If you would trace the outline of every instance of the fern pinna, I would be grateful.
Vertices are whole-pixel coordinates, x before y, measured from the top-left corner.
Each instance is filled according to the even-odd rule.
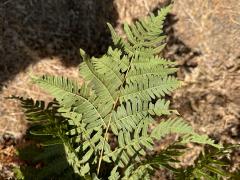
[[[157,15],[150,14],[147,18],[143,18],[131,25],[124,24],[125,39],[117,35],[112,26],[108,24],[110,30],[112,35],[114,46],[109,48],[107,53],[100,58],[90,57],[82,50],[79,51],[83,59],[79,69],[80,75],[84,80],[84,84],[80,84],[67,78],[45,75],[41,77],[33,77],[33,82],[51,94],[55,99],[54,103],[50,103],[49,107],[42,107],[38,100],[36,105],[32,100],[20,99],[26,111],[27,118],[33,121],[38,125],[31,131],[36,135],[52,137],[42,143],[47,146],[53,146],[62,145],[65,153],[67,162],[72,168],[74,177],[100,179],[100,178],[117,179],[146,179],[151,177],[151,172],[156,166],[146,162],[146,157],[148,150],[153,150],[154,142],[160,140],[167,135],[171,133],[175,133],[179,135],[178,144],[185,144],[191,142],[202,144],[208,144],[217,148],[221,148],[221,145],[216,144],[206,136],[200,135],[194,132],[192,128],[180,118],[177,115],[174,110],[169,109],[170,102],[163,98],[181,85],[173,74],[177,70],[174,66],[174,62],[162,58],[158,55],[164,47],[163,23],[166,16],[170,9],[170,6],[159,10]],[[171,167],[167,163],[172,162],[169,154],[161,157],[169,157],[167,162],[164,158],[158,158],[159,167]],[[175,113],[175,118],[162,119],[160,122],[154,120],[156,116],[162,116],[166,117]],[[59,170],[57,174],[62,176],[68,167],[63,167]],[[110,169],[109,173],[104,171]]]

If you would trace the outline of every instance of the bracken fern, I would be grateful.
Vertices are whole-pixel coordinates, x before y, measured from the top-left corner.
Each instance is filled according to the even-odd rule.
[[[79,72],[84,81],[81,85],[76,82],[66,78],[46,75],[32,78],[35,83],[53,96],[55,100],[46,106],[42,101],[34,101],[30,99],[18,98],[21,102],[27,117],[32,123],[30,133],[42,140],[45,157],[51,158],[58,151],[62,152],[60,157],[53,158],[45,168],[36,174],[40,179],[45,177],[75,179],[79,178],[90,179],[149,179],[156,166],[174,170],[170,163],[178,161],[173,158],[179,154],[178,147],[190,142],[210,145],[220,149],[221,145],[215,143],[206,136],[195,133],[192,128],[179,117],[175,111],[169,109],[170,102],[163,98],[181,85],[173,74],[176,72],[175,63],[160,57],[159,54],[164,47],[163,22],[170,9],[170,5],[158,11],[156,16],[152,14],[130,25],[124,24],[125,40],[117,35],[112,26],[108,24],[113,40],[114,46],[109,48],[107,53],[100,58],[90,57],[82,50],[79,51],[84,61],[80,64]],[[179,138],[170,146],[152,159],[148,159],[148,154],[154,147],[154,142],[158,141],[171,133],[178,134]],[[155,121],[155,117],[162,117],[161,121]],[[58,160],[66,157],[66,163]],[[175,117],[169,116],[175,113]]]

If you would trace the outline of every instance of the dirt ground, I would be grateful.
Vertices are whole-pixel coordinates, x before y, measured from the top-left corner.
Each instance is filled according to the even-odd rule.
[[[49,74],[62,75],[74,78],[78,78],[77,66],[80,62],[78,51],[80,47],[87,51],[90,55],[98,56],[104,53],[111,41],[109,32],[107,31],[106,22],[110,22],[120,34],[122,22],[131,22],[170,2],[164,0],[83,0],[0,0],[0,124],[0,177],[5,178],[14,176],[10,169],[18,163],[13,154],[15,145],[19,143],[26,129],[23,113],[16,102],[5,99],[8,95],[16,95],[41,99],[48,99],[47,95],[39,89],[31,84],[29,80],[29,74]],[[177,61],[179,68],[178,76],[183,82],[183,86],[172,95],[172,106],[177,109],[184,118],[200,133],[206,133],[216,140],[225,143],[240,143],[240,137],[240,28],[240,0],[175,0],[172,13],[168,16],[166,24],[166,32],[168,36],[168,44],[163,56]],[[240,168],[240,152],[235,152],[232,157],[234,163],[232,169]]]

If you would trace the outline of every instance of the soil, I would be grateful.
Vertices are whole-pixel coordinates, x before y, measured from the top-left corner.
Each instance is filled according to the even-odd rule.
[[[123,22],[131,22],[153,11],[170,2],[165,0],[90,0],[86,1],[82,0],[0,0],[0,118],[0,178],[5,179],[13,177],[12,167],[16,166],[19,162],[15,155],[15,147],[23,142],[23,138],[27,125],[18,103],[4,98],[13,95],[43,99],[49,99],[48,95],[30,83],[29,73],[62,75],[78,79],[77,65],[81,62],[78,52],[80,47],[90,55],[99,56],[104,53],[111,42],[110,35],[105,22],[110,22],[120,34]],[[168,36],[168,45],[164,52],[164,56],[177,62],[179,67],[178,77],[182,80],[182,87],[172,94],[172,106],[200,133],[205,133],[219,142],[239,144],[240,140],[240,50],[240,0],[175,0],[172,13],[168,16],[165,31]],[[239,169],[240,159],[240,150],[232,156],[233,170]],[[169,176],[163,173],[158,176],[158,180]],[[194,152],[200,152],[197,146]]]

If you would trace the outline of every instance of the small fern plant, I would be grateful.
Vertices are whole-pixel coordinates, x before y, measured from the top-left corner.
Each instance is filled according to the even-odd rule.
[[[152,14],[130,25],[124,23],[125,38],[120,37],[114,30],[112,26],[108,24],[112,37],[114,46],[109,48],[106,54],[99,58],[89,57],[84,51],[80,50],[83,61],[80,65],[79,72],[85,82],[79,83],[66,78],[46,75],[32,78],[35,83],[56,98],[46,106],[44,102],[15,97],[21,101],[27,117],[32,124],[29,132],[40,139],[45,149],[44,153],[40,157],[51,157],[60,151],[59,157],[52,158],[51,162],[39,176],[44,179],[44,175],[50,178],[49,174],[60,177],[92,179],[149,179],[157,164],[158,168],[164,167],[172,169],[169,164],[173,162],[174,153],[163,153],[170,152],[167,147],[154,162],[147,161],[147,154],[154,150],[154,143],[173,133],[178,135],[178,139],[172,144],[171,148],[175,147],[175,153],[178,146],[190,143],[208,144],[217,148],[223,147],[204,135],[200,135],[194,132],[192,128],[177,115],[176,111],[169,109],[170,102],[164,97],[180,86],[180,82],[175,78],[174,73],[176,72],[175,63],[160,57],[159,54],[164,47],[163,22],[170,9],[170,5],[158,11],[157,15]],[[68,165],[63,165],[62,161],[63,155]],[[160,121],[154,120],[160,116]],[[73,169],[68,172],[69,166]]]

